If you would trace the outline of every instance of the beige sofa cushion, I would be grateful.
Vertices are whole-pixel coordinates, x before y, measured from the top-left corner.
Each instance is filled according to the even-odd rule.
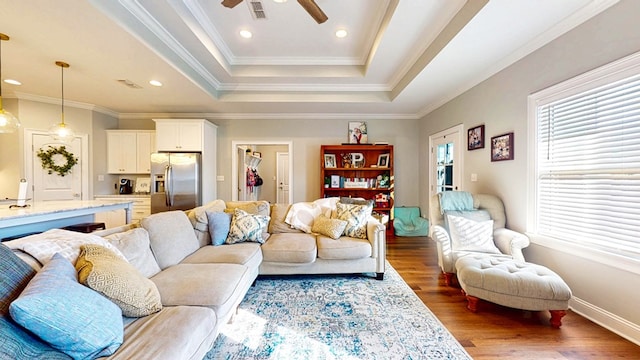
[[[202,359],[213,345],[218,334],[220,324],[214,311],[206,307],[184,306],[166,307],[159,312],[152,315],[127,322],[124,329],[124,342],[118,350],[107,359],[112,360],[146,359],[163,360],[188,359]]]
[[[266,243],[262,245],[263,261],[270,262],[292,263],[303,264],[313,263],[317,257],[316,235],[301,233],[281,233],[279,234],[272,234]]]
[[[219,319],[227,318],[235,306],[239,304],[254,280],[247,266],[235,264],[186,264],[182,263],[168,268],[151,278],[158,288],[164,306],[188,305],[209,307],[215,311]]]
[[[165,269],[170,266],[177,264],[187,256],[196,251],[200,246],[188,217],[183,211],[171,211],[153,214],[141,220],[141,226],[148,231],[151,248],[153,252],[157,262],[161,269]]]
[[[131,265],[135,267],[138,271],[146,277],[150,277],[161,271],[159,266],[154,257],[150,247],[149,235],[145,228],[134,228],[124,232],[112,234],[104,237],[111,244],[121,251]]]
[[[317,237],[318,251],[318,257],[322,259],[331,260],[349,260],[370,257],[372,253],[371,243],[366,239],[353,238],[344,236],[336,240],[326,236],[318,235]]]
[[[223,212],[227,206],[223,200],[215,200],[206,204],[187,211],[186,213],[192,225],[197,238],[201,247],[211,243],[208,228],[208,218],[206,212]]]
[[[181,263],[191,263],[195,264],[200,263],[228,263],[245,265],[251,268],[258,268],[263,259],[260,244],[252,242],[246,242],[231,245],[209,246],[202,247],[194,253],[185,258]]]
[[[344,236],[336,240],[326,236],[318,235],[318,258],[328,260],[347,260],[360,259],[370,257],[372,253],[371,244],[368,239],[360,239]]]
[[[284,204],[276,203],[271,206],[271,218],[269,226],[269,234],[282,233],[302,233],[302,231],[293,227],[285,222],[285,219],[290,209],[291,204]]]

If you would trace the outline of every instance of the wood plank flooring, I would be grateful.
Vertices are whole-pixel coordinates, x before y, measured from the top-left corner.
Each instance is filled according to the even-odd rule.
[[[640,347],[569,310],[562,320],[562,328],[552,329],[548,323],[550,316],[548,312],[531,312],[506,308],[493,304],[482,302],[477,313],[473,313],[466,309],[466,301],[459,288],[453,287],[446,287],[437,262],[435,243],[427,237],[397,237],[387,234],[387,259],[414,291],[464,347],[474,359],[518,359],[640,359]]]

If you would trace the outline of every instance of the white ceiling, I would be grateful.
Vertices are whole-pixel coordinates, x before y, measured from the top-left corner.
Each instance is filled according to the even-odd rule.
[[[2,77],[22,81],[22,86],[2,84],[3,96],[57,103],[60,97],[60,68],[53,63],[61,59],[72,66],[64,71],[66,102],[95,105],[98,110],[129,116],[170,114],[228,118],[419,118],[497,72],[614,4],[614,0],[315,0],[330,20],[318,25],[295,0],[279,3],[269,0],[261,0],[267,19],[255,21],[246,0],[232,9],[224,8],[218,0],[21,0],[0,0],[0,30],[12,39],[2,43]],[[133,90],[117,82],[125,78],[142,87]],[[238,35],[240,29],[249,29],[254,36],[247,40]],[[339,29],[348,30],[348,37],[340,39],[333,34]],[[147,84],[150,79],[159,79],[165,86],[158,88]]]

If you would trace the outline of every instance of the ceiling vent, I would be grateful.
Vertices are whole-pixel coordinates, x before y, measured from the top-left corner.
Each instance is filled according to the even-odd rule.
[[[121,79],[116,81],[130,88],[135,89],[142,89],[142,86],[139,85],[135,83],[130,80],[126,79]]]
[[[250,11],[254,19],[259,20],[265,19],[267,18],[261,1],[253,0],[247,2],[248,5],[250,9]]]

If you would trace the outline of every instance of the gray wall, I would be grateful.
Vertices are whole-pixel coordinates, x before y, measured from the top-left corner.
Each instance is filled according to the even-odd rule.
[[[527,173],[529,166],[527,159],[527,96],[535,92],[640,50],[640,33],[637,28],[640,21],[640,1],[624,0],[616,5],[475,87],[424,117],[420,122],[421,154],[420,164],[428,163],[427,149],[428,137],[432,134],[460,123],[464,124],[465,129],[484,123],[486,127],[486,143],[493,136],[512,131],[515,133],[515,161],[490,162],[489,145],[482,150],[464,151],[463,188],[472,192],[496,194],[503,199],[507,212],[508,226],[519,231],[526,231],[527,211]],[[533,244],[525,252],[525,256],[529,261],[546,265],[560,274],[569,284],[575,296],[596,307],[595,313],[603,314],[607,311],[634,324],[636,333],[640,335],[640,314],[637,310],[637,305],[640,301],[640,292],[637,287],[640,282],[640,272],[636,263],[635,269],[623,269],[597,263],[575,255]],[[424,211],[430,206],[426,187],[421,187],[420,204]],[[428,178],[428,168],[421,167],[421,182],[426,183]],[[478,173],[478,182],[470,182],[470,173]]]

